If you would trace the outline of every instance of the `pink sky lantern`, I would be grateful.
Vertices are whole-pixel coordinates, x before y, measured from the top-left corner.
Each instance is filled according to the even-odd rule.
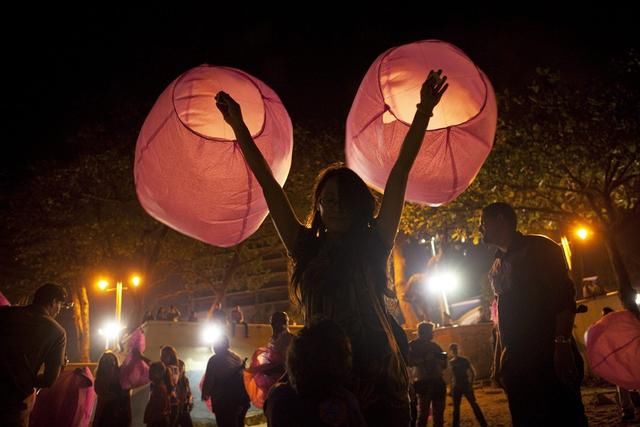
[[[497,109],[494,91],[486,75],[458,48],[448,43],[436,40],[425,40],[390,49],[379,56],[371,66],[360,85],[348,117],[346,135],[346,163],[354,170],[373,188],[382,191],[414,115],[420,96],[420,89],[430,70],[442,69],[448,80],[449,87],[434,110],[421,150],[411,171],[406,196],[407,200],[436,206],[452,201],[470,185],[492,148],[497,122]]]
[[[0,307],[3,306],[9,306],[11,305],[8,299],[0,292]]]
[[[134,171],[136,190],[141,204],[152,217],[186,235],[220,247],[230,247],[242,242],[258,229],[268,212],[261,188],[247,165],[235,139],[232,129],[226,124],[214,101],[215,94],[221,89],[230,94],[241,106],[244,119],[257,145],[269,164],[277,181],[283,186],[290,169],[293,141],[291,120],[278,96],[264,83],[242,71],[233,68],[203,65],[189,70],[172,82],[160,96],[145,120],[137,141]]]
[[[627,310],[622,310],[605,315],[588,329],[585,336],[588,359],[591,369],[597,375],[610,382],[626,389],[640,389],[640,321],[634,314]]]

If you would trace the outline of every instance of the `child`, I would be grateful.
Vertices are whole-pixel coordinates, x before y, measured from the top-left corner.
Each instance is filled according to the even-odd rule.
[[[190,415],[190,413],[193,407],[193,398],[191,393],[189,380],[186,375],[185,368],[185,364],[183,360],[178,360],[179,372],[179,376],[176,387],[176,391],[178,403],[177,426],[186,427],[192,427],[192,421]]]
[[[122,388],[120,382],[120,370],[118,364],[118,359],[114,353],[107,351],[101,357],[98,363],[95,380],[95,390],[98,397],[94,417],[93,426],[97,427],[104,426],[131,426],[131,408],[130,391]]]
[[[169,419],[171,412],[168,389],[165,384],[166,368],[162,362],[154,362],[150,365],[149,374],[149,378],[151,382],[150,388],[151,392],[150,397],[144,412],[144,423],[149,427],[169,427],[170,423]]]

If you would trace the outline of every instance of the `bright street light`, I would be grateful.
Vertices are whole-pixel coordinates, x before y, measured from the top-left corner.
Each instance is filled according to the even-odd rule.
[[[122,294],[123,290],[128,288],[124,287],[122,280],[117,280],[115,288],[108,288],[109,284],[110,284],[108,280],[104,279],[100,279],[97,284],[99,289],[106,292],[115,291],[116,294],[115,320],[119,325],[121,321],[122,303]],[[141,282],[141,277],[136,274],[130,277],[130,281],[131,285],[136,288],[140,286]]]
[[[450,321],[451,315],[447,297],[447,293],[450,293],[458,288],[460,280],[458,274],[450,270],[435,270],[433,274],[427,280],[427,286],[430,292],[434,294],[440,295],[441,307],[443,324],[448,324]]]
[[[214,344],[217,340],[221,338],[223,334],[223,330],[221,326],[216,324],[205,324],[201,332],[201,338],[203,342],[209,345]]]
[[[141,280],[140,276],[134,275],[131,279],[131,283],[134,287],[138,287],[140,285],[141,281]]]
[[[576,236],[582,240],[586,240],[590,234],[591,234],[589,229],[581,226],[582,227],[578,227],[575,231]]]
[[[112,341],[116,342],[119,337],[120,333],[124,328],[123,326],[116,322],[112,322],[105,323],[104,327],[98,330],[99,334],[105,337],[105,349],[109,349],[109,342]]]
[[[451,271],[442,271],[434,274],[428,281],[429,290],[434,293],[446,292],[449,293],[457,288],[459,284],[459,279],[458,275]]]

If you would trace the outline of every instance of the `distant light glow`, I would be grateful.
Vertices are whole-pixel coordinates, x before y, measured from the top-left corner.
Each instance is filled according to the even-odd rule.
[[[210,345],[215,343],[223,335],[223,331],[220,325],[213,324],[206,324],[203,328],[201,333],[201,337],[203,342]]]
[[[588,229],[584,227],[578,227],[580,228],[576,229],[576,235],[582,240],[586,240],[589,235],[590,234]]]
[[[98,285],[99,289],[104,290],[109,286],[109,284],[107,280],[106,280],[103,279],[98,281]]]
[[[455,272],[451,271],[442,271],[436,273],[428,279],[428,284],[429,290],[433,293],[449,292],[453,291],[458,288],[459,284],[459,277]]]
[[[105,323],[104,327],[98,330],[99,334],[105,337],[106,339],[111,340],[115,339],[119,337],[120,333],[124,328],[123,326],[115,322],[110,322],[106,324]]]
[[[141,280],[140,276],[134,275],[131,279],[131,283],[134,287],[138,287],[140,285],[141,281]]]

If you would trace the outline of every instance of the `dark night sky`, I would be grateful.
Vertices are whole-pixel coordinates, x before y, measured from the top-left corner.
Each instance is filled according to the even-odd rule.
[[[24,170],[37,159],[63,159],[79,152],[65,142],[86,122],[98,122],[120,110],[137,112],[130,125],[137,129],[156,98],[170,81],[189,68],[204,63],[240,68],[263,80],[280,95],[294,123],[309,126],[324,125],[342,132],[349,108],[361,79],[374,59],[388,48],[421,39],[436,38],[451,42],[467,53],[489,76],[497,91],[529,82],[536,65],[556,68],[578,78],[606,67],[607,59],[627,47],[636,46],[634,25],[629,24],[632,14],[607,10],[607,14],[588,18],[498,18],[491,16],[458,17],[448,13],[432,19],[417,13],[409,18],[391,17],[391,11],[381,11],[376,18],[335,17],[327,13],[309,12],[305,18],[260,19],[231,15],[225,18],[219,11],[189,9],[147,13],[94,11],[81,16],[51,19],[44,16],[32,20],[19,31],[4,30],[5,117],[8,135],[4,142],[5,154],[1,163],[6,183],[19,182],[28,174]]]

